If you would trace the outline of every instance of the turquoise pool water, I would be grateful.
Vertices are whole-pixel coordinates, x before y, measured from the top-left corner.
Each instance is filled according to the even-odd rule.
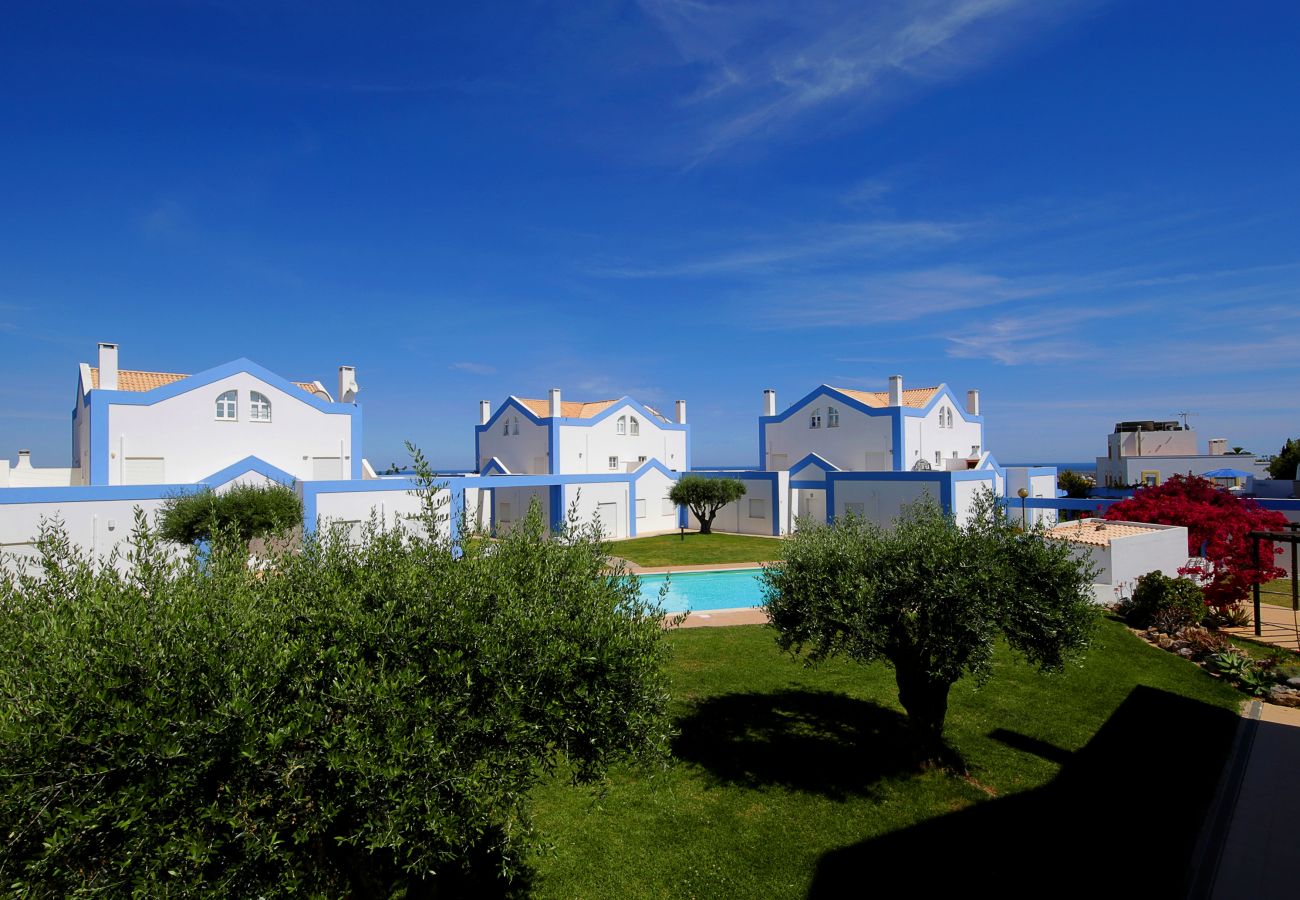
[[[655,574],[639,576],[641,595],[646,600],[657,600],[660,587],[667,578],[670,590],[664,599],[664,609],[669,612],[700,611],[760,606],[762,599],[761,587],[757,577],[762,571],[758,568],[686,573],[674,573],[669,576]]]

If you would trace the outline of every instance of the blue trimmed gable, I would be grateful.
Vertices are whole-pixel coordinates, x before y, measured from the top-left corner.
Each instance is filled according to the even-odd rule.
[[[235,375],[245,374],[257,379],[299,402],[326,414],[349,417],[349,449],[351,478],[362,479],[362,422],[361,409],[357,404],[325,401],[247,358],[241,358],[147,391],[137,392],[93,388],[85,392],[87,422],[90,432],[89,484],[99,486],[108,485],[111,454],[109,430],[109,409],[114,406],[148,407],[203,388]]]

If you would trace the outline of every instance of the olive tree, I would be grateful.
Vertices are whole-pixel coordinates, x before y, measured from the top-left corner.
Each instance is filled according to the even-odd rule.
[[[960,525],[926,499],[906,508],[890,530],[856,517],[839,518],[829,526],[801,530],[783,541],[781,559],[764,570],[765,609],[781,647],[814,663],[839,654],[864,664],[884,659],[894,669],[899,697],[925,761],[938,762],[947,756],[942,737],[951,685],[967,674],[984,681],[990,674],[994,644],[1000,636],[1032,663],[1047,671],[1060,670],[1069,656],[1085,647],[1096,616],[1090,587],[1091,573],[1065,543],[1044,538],[1040,529],[1021,534],[987,490],[976,502],[970,521]]]
[[[732,478],[709,478],[697,475],[683,475],[673,486],[668,496],[669,500],[679,506],[687,506],[700,522],[699,534],[711,533],[712,524],[719,510],[728,504],[738,501],[746,494],[746,487],[742,481]]]
[[[294,489],[281,485],[237,485],[220,493],[207,490],[168,497],[160,512],[159,533],[167,540],[185,544],[211,540],[215,532],[223,530],[232,534],[246,545],[252,539],[278,536],[302,524],[303,514],[302,504]]]
[[[268,566],[250,568],[241,535],[218,528],[206,558],[171,551],[138,510],[128,557],[95,563],[56,524],[44,527],[36,565],[0,565],[0,884],[23,896],[473,896],[498,877],[516,878],[542,841],[529,816],[531,787],[558,770],[580,783],[596,782],[617,761],[661,763],[670,737],[661,605],[641,599],[635,579],[608,567],[605,547],[595,529],[570,522],[553,538],[535,505],[520,526],[486,550],[484,540],[452,541],[434,520],[408,530],[369,522],[359,544],[327,530],[293,550],[271,548]],[[426,517],[438,507],[427,490]]]

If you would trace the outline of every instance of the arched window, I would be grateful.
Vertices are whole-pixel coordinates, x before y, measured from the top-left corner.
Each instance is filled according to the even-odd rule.
[[[827,410],[827,427],[833,428],[839,426],[839,409],[830,405]]]
[[[820,408],[811,411],[809,422],[809,427],[813,429],[820,428],[822,423],[822,412]]]
[[[627,433],[627,422],[626,417],[619,417],[616,424],[616,434],[623,435]]]
[[[945,422],[945,416],[946,408],[940,407],[939,411],[938,422],[938,427],[942,428],[946,427]]]
[[[509,435],[510,431],[510,422],[509,418],[503,418],[503,428],[502,435]]]
[[[216,399],[216,418],[219,420],[237,420],[237,391],[231,390],[223,393]]]
[[[513,416],[512,419],[512,435],[519,435],[519,420],[517,416]]]
[[[946,412],[947,426],[949,429],[953,428],[953,416],[951,408],[948,408]]]
[[[639,436],[639,421],[635,416],[630,418],[629,434],[633,436]]]
[[[268,398],[264,395],[258,392],[250,392],[250,421],[271,422],[271,404]]]

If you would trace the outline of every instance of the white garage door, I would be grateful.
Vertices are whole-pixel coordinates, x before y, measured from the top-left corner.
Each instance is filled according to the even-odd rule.
[[[313,457],[313,480],[338,480],[344,477],[341,470],[339,457]]]
[[[124,463],[123,484],[165,484],[165,473],[164,458],[158,457],[126,457]]]

